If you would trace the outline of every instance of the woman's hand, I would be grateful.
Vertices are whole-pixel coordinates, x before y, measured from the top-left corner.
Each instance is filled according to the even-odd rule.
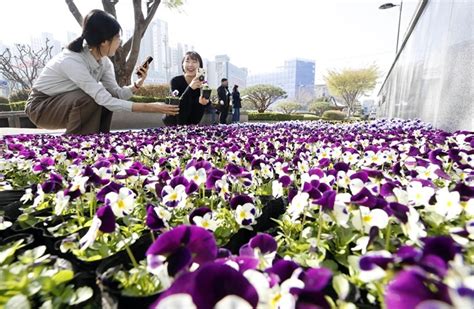
[[[197,74],[193,79],[189,85],[193,90],[195,90],[199,88],[201,88],[202,84],[203,83],[199,80],[199,76]]]
[[[140,72],[141,76],[140,77],[135,83],[138,87],[141,87],[146,79],[147,77],[148,67],[145,67],[147,68],[141,66],[136,68],[136,71]]]
[[[132,112],[144,112],[161,113],[169,115],[177,115],[179,112],[179,106],[177,105],[173,105],[157,102],[153,102],[155,103],[134,103],[132,106]]]
[[[210,101],[202,96],[200,96],[199,99],[199,103],[202,105],[207,105],[209,102]]]

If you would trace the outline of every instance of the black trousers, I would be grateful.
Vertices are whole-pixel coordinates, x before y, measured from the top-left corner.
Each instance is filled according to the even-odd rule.
[[[221,124],[225,124],[227,123],[226,120],[227,122],[228,113],[229,109],[228,106],[224,106],[221,108],[220,117],[220,122]]]

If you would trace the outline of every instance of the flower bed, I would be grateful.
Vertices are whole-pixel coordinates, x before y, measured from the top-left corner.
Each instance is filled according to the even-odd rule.
[[[21,211],[15,224],[5,223],[16,220],[1,218],[0,233],[15,234],[14,225],[29,223],[23,232],[32,233],[41,242],[54,237],[55,244],[48,243],[47,250],[71,261],[75,272],[95,271],[111,297],[136,297],[145,304],[202,308],[239,306],[288,308],[310,305],[322,307],[368,307],[409,308],[419,306],[446,306],[474,307],[474,136],[472,132],[446,133],[419,121],[380,120],[375,122],[338,125],[318,121],[167,128],[85,136],[20,135],[2,137],[0,166],[0,188],[26,190],[21,200]],[[0,306],[18,294],[10,293],[8,297],[0,298]],[[10,259],[0,267],[9,267]]]

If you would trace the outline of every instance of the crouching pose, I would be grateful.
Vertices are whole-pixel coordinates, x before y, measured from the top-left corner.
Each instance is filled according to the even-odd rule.
[[[87,134],[103,132],[109,132],[112,118],[112,112],[117,111],[162,113],[172,115],[178,114],[179,107],[162,103],[136,103],[128,101],[132,96],[142,85],[147,75],[147,68],[142,67],[138,69],[142,76],[130,86],[120,87],[115,80],[114,66],[108,57],[114,56],[121,43],[121,27],[114,17],[102,10],[93,10],[84,18],[82,35],[68,45],[68,47],[49,61],[34,84],[26,105],[25,111],[31,121],[39,127],[49,129],[58,129],[65,128],[67,134]]]

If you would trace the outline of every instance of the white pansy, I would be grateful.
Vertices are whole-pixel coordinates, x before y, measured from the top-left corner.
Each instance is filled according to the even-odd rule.
[[[163,188],[163,192],[167,193],[165,194],[163,198],[163,204],[168,205],[171,203],[176,205],[174,207],[183,208],[186,206],[186,202],[187,194],[186,194],[184,185],[180,184],[174,188],[168,185]]]
[[[236,152],[227,152],[227,160],[230,162],[232,162],[239,165],[241,164],[241,160],[238,156],[238,153]]]
[[[359,210],[355,210],[353,213],[352,219],[351,221],[354,227],[359,230],[363,230],[367,233],[369,232],[371,227],[376,226],[380,229],[382,229],[386,227],[389,221],[388,214],[384,210],[380,209],[375,209],[371,210],[367,207],[363,206],[359,206]]]
[[[164,221],[165,225],[166,225],[169,220],[170,220],[172,216],[171,212],[164,208],[165,207],[158,206],[153,208],[158,217]]]
[[[358,178],[354,178],[353,180],[352,178],[349,185],[351,193],[354,195],[358,194],[364,187],[365,186],[364,182],[360,179]]]
[[[403,231],[405,235],[407,235],[411,242],[415,244],[420,244],[420,239],[427,236],[424,225],[419,220],[420,216],[418,212],[415,208],[411,207],[409,207],[409,212],[407,213],[408,217],[408,222],[404,224],[401,224],[402,230]]]
[[[39,206],[40,204],[44,202],[45,195],[43,190],[42,189],[41,185],[37,185],[36,197],[35,198],[33,202],[33,208],[35,208]]]
[[[456,191],[450,192],[448,188],[444,187],[436,192],[436,204],[428,209],[442,216],[446,216],[446,220],[450,220],[458,218],[463,209],[460,200],[460,194]]]
[[[272,296],[272,291],[270,287],[269,281],[265,274],[259,271],[252,269],[244,271],[243,275],[256,290],[259,297],[259,304],[263,305],[267,305],[270,300],[271,294]]]
[[[34,197],[33,193],[31,188],[29,188],[25,190],[25,194],[21,197],[20,202],[21,200],[22,204],[26,204],[28,201],[32,201]]]
[[[277,180],[273,180],[275,181],[272,181],[272,194],[274,198],[278,198],[282,196],[283,196],[283,186],[281,182]]]
[[[336,220],[336,224],[343,227],[348,227],[347,223],[349,219],[350,215],[347,204],[351,202],[350,201],[351,195],[348,193],[337,193],[335,200],[334,207],[333,211],[332,212]]]
[[[103,180],[110,180],[112,176],[112,174],[109,168],[105,167],[100,167],[102,168],[98,169],[94,167],[93,170],[96,175]]]
[[[90,227],[86,234],[81,238],[79,242],[81,251],[82,250],[84,250],[90,247],[94,243],[96,238],[99,231],[99,228],[101,224],[101,220],[96,216],[94,216]]]
[[[274,174],[272,169],[270,165],[262,163],[260,163],[260,173],[264,179],[270,179],[274,177]]]
[[[55,215],[61,215],[66,208],[69,203],[70,197],[69,195],[64,196],[64,191],[60,191],[56,194],[54,202],[55,206],[54,207],[54,211]]]
[[[409,201],[408,192],[399,188],[394,188],[393,191],[398,203],[405,205],[408,205]]]
[[[361,254],[365,254],[367,252],[367,248],[370,238],[367,236],[362,236],[356,240],[356,246],[351,249],[354,251],[361,251]]]
[[[135,193],[126,187],[121,187],[119,193],[113,192],[109,192],[105,197],[106,202],[110,205],[115,216],[119,218],[131,213],[134,207],[135,201]]]
[[[346,164],[354,165],[359,162],[360,158],[359,154],[357,153],[345,152],[343,155],[343,162],[348,163]]]
[[[234,215],[236,220],[239,225],[245,225],[247,226],[253,223],[255,219],[255,214],[256,210],[254,205],[250,203],[245,203],[247,204],[237,206],[236,210]],[[245,220],[247,224],[243,224],[244,222]]]
[[[208,212],[209,213],[205,213],[204,216],[197,216],[193,217],[193,220],[196,225],[203,228],[209,230],[214,231],[216,230],[218,226],[218,222],[212,218],[212,213]]]
[[[70,165],[67,167],[67,171],[69,178],[74,179],[76,177],[80,176],[82,172],[82,167],[78,165]]]
[[[304,212],[309,205],[309,194],[305,192],[298,192],[293,198],[288,208],[288,212],[290,215],[293,221],[297,220]]]
[[[371,166],[369,165],[375,164],[380,166],[381,165],[385,163],[386,157],[384,154],[379,152],[375,153],[372,151],[368,151],[365,153],[365,157],[364,159],[365,164]]]
[[[86,177],[80,176],[76,176],[75,178],[74,176],[73,182],[70,187],[69,191],[72,192],[77,191],[75,190],[80,190],[81,194],[85,192],[85,185],[89,178],[90,177],[84,176]]]
[[[432,187],[426,186],[424,187],[421,182],[417,181],[411,181],[407,187],[407,191],[408,199],[409,204],[415,206],[428,206],[430,198],[434,195],[435,191]]]
[[[342,171],[338,171],[337,176],[337,185],[342,188],[346,189],[350,187],[349,186],[351,182],[350,176],[354,174],[354,171],[350,170],[347,173],[341,170]]]
[[[309,171],[309,166],[308,162],[303,160],[304,161],[299,161],[298,164],[298,170],[301,174],[306,173]]]
[[[283,169],[288,167],[288,163],[287,162],[281,163],[282,162],[277,162],[273,164],[273,168],[276,174],[280,177],[286,175],[286,174]]]
[[[422,166],[417,166],[415,169],[415,170],[418,174],[418,176],[417,177],[421,179],[431,180],[435,180],[439,178],[439,177],[436,173],[437,169],[438,171],[439,169],[438,165],[430,164],[427,168]]]
[[[12,222],[5,220],[6,219],[2,216],[0,216],[0,231],[5,230],[12,226]]]
[[[207,177],[206,172],[204,168],[201,168],[197,170],[194,166],[192,166],[185,170],[183,174],[185,178],[189,181],[193,181],[199,186],[204,183],[206,182]]]

